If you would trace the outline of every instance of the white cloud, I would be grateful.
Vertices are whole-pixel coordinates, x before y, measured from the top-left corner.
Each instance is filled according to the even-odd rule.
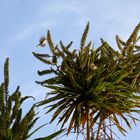
[[[23,41],[27,39],[35,30],[37,26],[35,23],[34,25],[33,25],[26,27],[20,31],[14,36],[11,38],[10,43],[16,43],[21,41],[22,40]]]
[[[55,27],[57,28],[59,24],[57,23],[59,22],[63,22],[67,23],[67,21],[64,21],[66,17],[63,17],[63,14],[75,14],[73,15],[79,18],[77,19],[78,20],[73,21],[75,25],[80,28],[79,25],[80,21],[79,21],[81,13],[82,13],[88,9],[88,6],[85,7],[84,4],[79,5],[78,1],[62,1],[60,0],[54,3],[52,3],[50,2],[48,6],[47,2],[42,2],[39,7],[38,12],[37,18],[36,18],[27,25],[27,24],[21,29],[10,39],[10,43],[16,43],[21,41],[25,41],[28,37],[32,36],[35,32],[42,29],[43,28],[51,28],[51,27],[55,28]],[[82,19],[81,20],[82,22]],[[82,27],[82,24],[81,25]]]

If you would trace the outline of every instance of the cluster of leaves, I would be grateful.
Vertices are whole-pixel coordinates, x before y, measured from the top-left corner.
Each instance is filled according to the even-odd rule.
[[[58,125],[60,122],[62,129],[66,123],[69,122],[67,133],[68,134],[73,130],[78,134],[82,131],[83,134],[86,127],[87,133],[87,140],[90,140],[91,137],[96,140],[105,139],[113,139],[113,134],[115,134],[112,130],[112,126],[115,125],[124,136],[126,132],[120,122],[122,119],[130,129],[132,120],[135,124],[138,119],[134,118],[133,112],[140,113],[139,105],[140,103],[140,98],[139,94],[140,90],[139,86],[140,80],[140,46],[136,45],[139,39],[138,34],[140,24],[138,24],[129,38],[126,42],[122,41],[118,35],[116,35],[116,40],[119,51],[115,50],[105,41],[101,38],[101,46],[95,50],[91,42],[87,43],[86,42],[87,35],[89,30],[89,23],[88,23],[81,38],[81,42],[79,51],[75,50],[75,49],[71,51],[69,48],[73,45],[71,41],[66,47],[60,40],[60,45],[54,45],[52,41],[51,36],[49,30],[46,39],[48,43],[51,53],[45,54],[41,54],[33,52],[33,55],[38,59],[44,63],[50,66],[47,70],[38,71],[38,75],[45,75],[52,74],[52,77],[47,79],[43,81],[35,81],[39,84],[53,90],[47,94],[51,96],[50,97],[38,103],[38,107],[39,106],[50,104],[47,107],[49,108],[46,113],[48,113],[55,110],[51,120],[52,123],[59,115]],[[92,132],[94,132],[94,136],[91,136]],[[97,126],[97,129],[94,127]]]
[[[21,97],[21,93],[19,90],[19,85],[13,94],[9,95],[8,87],[9,85],[9,59],[7,58],[5,62],[4,69],[4,81],[0,86],[0,140],[25,140],[29,138],[37,131],[41,128],[47,124],[45,124],[43,125],[31,132],[32,129],[34,125],[39,118],[35,112],[35,103],[23,117],[22,113],[22,109],[21,106],[25,100],[29,98],[34,98],[30,96]],[[56,132],[53,134],[49,136],[43,138],[39,138],[35,140],[50,140],[60,134],[63,130]]]
[[[0,127],[0,139],[13,140],[21,140],[26,139],[32,135],[28,133],[29,131],[37,120],[39,118],[35,118],[34,106],[32,106],[28,113],[22,118],[22,111],[21,107],[20,107],[24,100],[25,100],[30,97],[21,97],[21,94],[19,90],[19,85],[17,88],[15,92],[11,95],[8,94],[9,76],[8,68],[9,64],[9,59],[7,59],[4,66],[4,82],[1,84],[0,89]]]

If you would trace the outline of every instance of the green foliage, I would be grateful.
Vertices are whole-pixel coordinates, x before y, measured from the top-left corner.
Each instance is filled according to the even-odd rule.
[[[34,110],[35,106],[33,105],[30,109],[25,116],[22,116],[22,111],[21,106],[24,100],[25,100],[31,97],[30,96],[22,97],[21,98],[21,94],[19,90],[19,85],[13,94],[9,95],[8,89],[9,81],[9,59],[6,59],[6,61],[4,67],[4,81],[1,85],[0,88],[0,139],[11,140],[23,140],[29,138],[30,133],[29,132],[35,123],[38,119],[38,116],[37,118]]]
[[[36,122],[39,118],[37,115],[39,113],[35,113],[35,109],[36,105],[34,104],[24,116],[22,114],[22,110],[21,106],[25,100],[29,98],[31,98],[35,99],[31,96],[29,96],[21,97],[21,93],[18,86],[14,93],[10,94],[9,93],[8,89],[9,81],[9,59],[7,58],[5,62],[4,69],[4,81],[0,86],[0,140],[25,140],[31,137],[33,134],[46,125],[46,124],[43,125],[37,128],[33,131],[32,129]],[[37,138],[39,139],[50,140],[58,135],[65,130],[60,130],[62,131],[58,131],[51,135],[44,138]]]
[[[63,129],[61,130],[60,130],[46,137],[35,139],[36,140],[51,140],[63,132],[64,132],[64,129]]]
[[[60,40],[60,48],[57,44],[55,48],[51,39],[50,32],[48,35],[48,43],[52,54],[43,54],[33,53],[36,58],[47,64],[51,65],[49,70],[39,71],[39,75],[47,75],[53,73],[52,77],[40,82],[36,82],[44,86],[49,88],[53,90],[47,94],[51,96],[50,97],[38,103],[38,106],[46,105],[49,104],[46,114],[54,110],[51,122],[58,118],[58,124],[61,123],[61,128],[63,128],[66,123],[69,122],[69,125],[67,129],[67,135],[73,130],[79,134],[82,130],[83,132],[86,127],[87,131],[87,140],[89,140],[90,136],[94,129],[95,134],[94,136],[96,140],[103,139],[101,138],[113,139],[113,134],[112,125],[116,126],[121,133],[125,136],[126,131],[120,122],[122,119],[130,129],[132,120],[135,124],[138,119],[134,118],[132,113],[134,112],[139,114],[140,112],[139,106],[140,100],[140,96],[139,94],[140,90],[139,86],[140,80],[140,74],[139,70],[140,66],[140,46],[137,45],[137,41],[139,40],[138,33],[140,26],[140,24],[137,25],[130,37],[126,42],[121,40],[117,34],[116,36],[116,40],[118,47],[120,51],[115,50],[105,41],[101,38],[101,45],[98,49],[94,49],[91,43],[86,44],[86,38],[88,33],[89,27],[89,22],[85,29],[82,37],[79,51],[74,50],[70,52],[71,43],[66,47]],[[49,55],[49,58],[43,56],[45,55]],[[95,128],[96,126],[98,126],[96,131]],[[55,61],[52,60],[55,58]]]

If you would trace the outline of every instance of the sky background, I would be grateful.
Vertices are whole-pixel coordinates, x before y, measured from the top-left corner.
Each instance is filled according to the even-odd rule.
[[[36,84],[34,81],[44,79],[45,77],[40,78],[37,74],[37,70],[45,69],[47,67],[35,58],[33,57],[32,53],[33,51],[37,52],[44,53],[48,51],[48,47],[42,48],[36,48],[36,46],[40,37],[46,35],[48,28],[51,32],[52,38],[55,44],[58,44],[60,39],[67,45],[70,41],[74,41],[73,48],[78,48],[83,30],[88,21],[90,21],[90,30],[88,40],[92,40],[96,48],[100,45],[100,39],[101,37],[105,40],[114,48],[116,48],[115,39],[115,35],[118,34],[123,40],[127,39],[133,30],[136,25],[140,22],[140,1],[138,0],[95,0],[0,0],[0,67],[1,65],[0,74],[0,82],[4,81],[3,80],[3,65],[6,58],[9,57],[10,59],[10,91],[13,92],[16,88],[17,84],[21,86],[21,91],[23,96],[27,95],[31,95],[35,97],[37,101],[43,100],[48,90]],[[140,122],[138,127],[134,126],[133,125],[133,129],[128,131],[127,137],[124,137],[119,134],[121,140],[139,140],[140,134]],[[55,128],[55,124],[50,125],[52,126],[47,126],[36,134],[30,140],[34,140],[34,137],[44,136],[54,132]],[[51,116],[52,115],[44,116],[44,112],[41,112],[41,118],[36,127],[50,120]],[[26,112],[34,101],[30,100],[25,102],[27,104],[22,106]],[[67,138],[63,138],[62,140],[73,140],[74,136],[71,135]]]

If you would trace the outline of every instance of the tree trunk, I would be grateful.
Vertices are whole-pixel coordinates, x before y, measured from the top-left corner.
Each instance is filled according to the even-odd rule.
[[[103,123],[103,120],[101,116],[100,119],[100,120],[97,133],[96,140],[100,140],[101,132],[102,127]]]
[[[88,116],[87,114],[87,140],[90,140],[90,122],[89,109],[87,111]]]

